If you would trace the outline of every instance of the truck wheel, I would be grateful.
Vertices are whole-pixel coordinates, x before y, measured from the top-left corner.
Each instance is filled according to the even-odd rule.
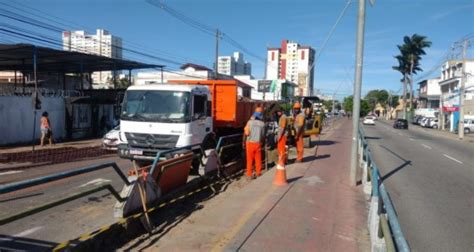
[[[303,138],[304,144],[304,148],[311,148],[311,136],[307,137],[305,137]]]

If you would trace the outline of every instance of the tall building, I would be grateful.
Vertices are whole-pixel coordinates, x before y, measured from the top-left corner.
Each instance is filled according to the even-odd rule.
[[[70,51],[75,51],[89,54],[93,54],[113,58],[122,59],[122,38],[111,35],[108,31],[101,29],[97,29],[96,34],[86,34],[85,31],[64,31],[62,35],[63,45],[63,50]],[[119,72],[113,73],[110,71],[103,71],[101,72],[94,72],[92,75],[93,82],[97,84],[102,84],[106,83],[112,79],[113,75],[118,76]]]
[[[295,93],[296,95],[305,96],[313,94],[314,69],[314,62],[315,50],[309,46],[304,46],[292,41],[286,40],[282,40],[281,47],[279,48],[267,48],[266,80],[284,79],[298,84],[298,89]]]
[[[251,63],[248,62],[244,60],[244,55],[240,52],[234,52],[232,56],[219,56],[218,59],[218,73],[227,75],[231,76],[238,75],[251,75]]]

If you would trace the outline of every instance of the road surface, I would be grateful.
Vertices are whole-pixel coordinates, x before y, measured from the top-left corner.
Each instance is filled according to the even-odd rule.
[[[0,226],[0,249],[9,248],[32,251],[42,251],[51,247],[56,243],[75,238],[83,233],[92,231],[105,225],[110,224],[116,221],[113,216],[113,207],[116,200],[108,191],[102,191],[45,211],[14,222]],[[110,183],[117,191],[121,191],[123,183],[117,174],[113,169],[107,168],[106,169],[73,177],[7,194],[0,196],[0,218],[7,216],[34,206],[52,201],[79,191],[95,187],[101,183]],[[116,162],[125,175],[131,165],[130,161],[117,158],[112,155],[111,157],[59,164],[7,172],[0,172],[0,184],[10,183],[16,181],[42,176],[54,173],[106,162]]]
[[[391,125],[384,121],[377,121],[375,126],[364,126],[365,134],[375,161],[381,172],[381,176],[394,204],[403,231],[409,244],[413,251],[474,251],[474,189],[474,144],[437,136],[414,125],[408,130],[393,129]]]

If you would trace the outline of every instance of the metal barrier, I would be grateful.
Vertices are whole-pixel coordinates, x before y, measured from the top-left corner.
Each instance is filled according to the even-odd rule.
[[[110,162],[112,163],[105,163],[82,168],[70,171],[62,172],[55,174],[27,180],[8,184],[0,186],[0,195],[43,184],[54,181],[87,173],[107,168],[112,167],[126,185],[130,185],[129,181],[119,168],[116,163]],[[109,190],[118,201],[123,202],[125,199],[121,197],[119,193],[109,184],[105,184],[95,188],[70,195],[64,198],[44,204],[10,216],[8,216],[0,220],[0,225],[2,225],[48,209],[59,205],[97,192],[103,190]]]
[[[194,145],[190,145],[172,149],[160,151],[158,151],[154,159],[151,167],[150,174],[153,174],[158,162],[162,157],[162,156],[166,154],[170,154],[176,152],[186,150],[187,150],[191,151],[198,148],[195,147],[199,147],[200,151],[202,156],[205,156],[205,152],[203,151],[202,146],[201,144],[192,144]],[[202,160],[200,160],[201,162],[202,164]]]
[[[221,166],[224,166],[224,164],[231,163],[235,161],[237,156],[232,154],[238,153],[242,153],[242,143],[243,137],[242,139],[243,134],[234,134],[232,135],[224,136],[219,138],[218,143],[216,147],[216,152],[218,159],[218,175],[220,176],[220,172]]]
[[[361,126],[360,126],[358,142],[359,146],[359,161],[363,170],[363,176],[362,181],[365,186],[371,186],[371,190],[365,193],[371,193],[372,201],[375,206],[370,206],[376,208],[370,210],[377,214],[372,216],[372,218],[369,218],[369,226],[376,229],[375,231],[370,228],[371,236],[375,235],[377,233],[378,238],[384,238],[387,251],[401,251],[408,252],[410,249],[401,229],[394,207],[387,191],[382,181],[379,170],[374,160],[370,151]]]

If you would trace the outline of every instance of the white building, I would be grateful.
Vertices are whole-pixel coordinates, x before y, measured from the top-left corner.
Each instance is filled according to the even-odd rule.
[[[417,104],[417,108],[439,108],[439,104],[441,92],[440,85],[439,86],[440,77],[435,77],[437,78],[427,79],[422,81],[418,83],[419,85],[419,95]]]
[[[248,62],[244,60],[244,55],[240,52],[234,52],[233,56],[219,56],[218,59],[218,72],[219,74],[223,74],[231,76],[238,75],[251,75],[251,64]]]
[[[300,45],[296,42],[286,40],[282,40],[281,48],[267,48],[266,80],[279,79],[285,79],[298,84],[298,89],[295,95],[306,96],[313,94],[314,68],[314,62],[315,50],[309,46],[304,46]]]
[[[441,78],[439,82],[441,91],[440,108],[443,112],[444,118],[442,118],[449,128],[450,132],[456,129],[459,118],[459,112],[460,90],[463,62],[459,60],[451,60],[444,63],[441,69]],[[467,60],[465,69],[466,77],[464,97],[464,115],[474,115],[474,60]]]
[[[63,50],[70,51],[75,51],[89,54],[93,54],[118,59],[122,59],[122,39],[112,35],[107,31],[102,29],[97,29],[96,34],[86,34],[85,31],[64,31],[62,35],[63,45]],[[104,84],[110,81],[113,77],[112,71],[103,71],[101,72],[94,72],[92,75],[93,82],[97,84]],[[114,74],[117,75],[118,71]]]
[[[213,78],[214,75],[212,70],[204,66],[188,63],[180,67],[182,71],[155,71],[139,72],[134,79],[134,85],[144,85],[162,83],[166,83],[170,80],[205,80]]]

